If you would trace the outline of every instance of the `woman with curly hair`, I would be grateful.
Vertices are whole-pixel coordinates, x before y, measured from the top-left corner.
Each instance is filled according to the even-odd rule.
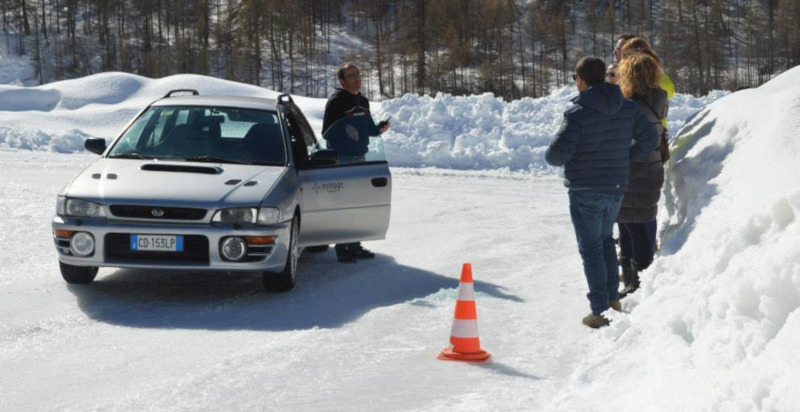
[[[630,179],[617,220],[620,237],[620,263],[622,267],[625,290],[621,293],[621,297],[633,292],[640,286],[638,272],[646,268],[652,263],[655,252],[654,243],[649,241],[647,226],[648,222],[654,221],[657,213],[657,205],[664,180],[664,172],[661,154],[658,148],[630,164]],[[664,132],[662,119],[666,117],[668,109],[667,94],[660,86],[661,69],[657,60],[647,53],[627,54],[618,65],[617,70],[618,84],[625,98],[632,99],[657,130],[659,137]]]
[[[671,99],[675,93],[675,87],[670,77],[664,73],[661,61],[650,44],[646,40],[641,37],[630,37],[623,40],[624,36],[630,36],[628,35],[621,36],[615,49],[615,55],[620,61],[633,54],[645,54],[655,59],[661,72],[661,76],[659,82],[660,87],[667,92],[668,99]]]

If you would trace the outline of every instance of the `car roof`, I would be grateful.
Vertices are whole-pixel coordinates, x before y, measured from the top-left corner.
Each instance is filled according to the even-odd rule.
[[[276,111],[278,102],[277,99],[271,98],[242,97],[238,96],[190,95],[183,95],[185,96],[166,97],[155,102],[150,106],[197,106],[228,107],[265,110]]]

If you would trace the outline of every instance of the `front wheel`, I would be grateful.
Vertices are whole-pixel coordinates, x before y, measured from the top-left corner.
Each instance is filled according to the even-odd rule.
[[[266,290],[277,292],[283,292],[291,290],[295,285],[296,281],[297,263],[299,258],[300,250],[298,245],[299,225],[299,220],[296,215],[292,221],[290,231],[290,238],[286,264],[282,272],[275,273],[266,271],[262,273],[263,283]]]
[[[87,284],[92,282],[95,278],[98,272],[98,267],[89,267],[75,266],[59,262],[61,274],[63,278],[67,283],[74,284]]]

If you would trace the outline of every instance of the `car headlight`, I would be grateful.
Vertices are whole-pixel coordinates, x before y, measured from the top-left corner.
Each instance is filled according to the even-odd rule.
[[[101,218],[107,217],[106,216],[104,209],[101,204],[79,199],[70,199],[66,199],[65,214],[71,216]]]
[[[259,209],[257,223],[260,225],[273,225],[279,223],[281,220],[281,212],[279,209],[270,207],[263,207]]]
[[[213,222],[230,223],[255,223],[258,209],[249,207],[239,207],[237,208],[231,208],[218,210],[212,219]]]

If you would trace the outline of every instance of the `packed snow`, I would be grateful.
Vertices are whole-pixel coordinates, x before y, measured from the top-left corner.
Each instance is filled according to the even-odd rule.
[[[102,269],[96,282],[87,286],[66,285],[60,278],[49,226],[57,192],[74,174],[97,158],[81,150],[85,137],[114,138],[139,110],[171,89],[196,87],[201,93],[275,97],[275,91],[201,76],[181,75],[156,80],[122,73],[107,73],[35,87],[0,86],[0,160],[7,167],[3,182],[0,283],[0,410],[103,409],[264,410],[795,410],[800,403],[800,362],[794,353],[800,342],[800,170],[798,163],[800,92],[798,67],[756,89],[694,97],[680,94],[671,102],[669,127],[674,143],[660,216],[661,254],[643,276],[643,289],[622,302],[625,313],[608,312],[613,324],[596,332],[579,324],[588,310],[587,289],[569,217],[566,194],[555,172],[541,159],[576,91],[565,87],[544,98],[505,102],[493,96],[406,96],[373,105],[375,119],[392,116],[392,130],[384,136],[393,172],[392,220],[387,240],[366,244],[379,255],[374,261],[338,265],[332,252],[302,255],[297,289],[283,295],[261,292],[259,275]],[[461,263],[473,263],[482,346],[493,356],[484,364],[444,362],[435,359],[448,340]],[[294,97],[319,132],[325,100]]]
[[[575,95],[574,87],[558,89],[549,96],[537,99],[530,98],[509,102],[490,94],[463,97],[441,94],[432,97],[411,95],[372,104],[373,116],[377,119],[391,118],[392,128],[384,137],[387,156],[392,165],[400,167],[432,167],[468,170],[502,169],[531,171],[537,174],[553,174],[554,170],[544,162],[544,152],[560,124],[563,111],[571,105],[570,99]],[[79,79],[59,82],[36,87],[0,86],[0,147],[67,152],[82,151],[84,138],[91,137],[115,138],[137,112],[172,89],[184,88],[197,89],[202,95],[225,94],[259,97],[276,97],[278,93],[263,88],[196,75],[177,75],[159,79],[151,79],[126,73],[103,73]],[[678,94],[672,102],[668,123],[670,132],[675,133],[688,118],[710,102],[724,96],[726,92],[716,91],[702,98]],[[294,97],[320,135],[325,100]]]

